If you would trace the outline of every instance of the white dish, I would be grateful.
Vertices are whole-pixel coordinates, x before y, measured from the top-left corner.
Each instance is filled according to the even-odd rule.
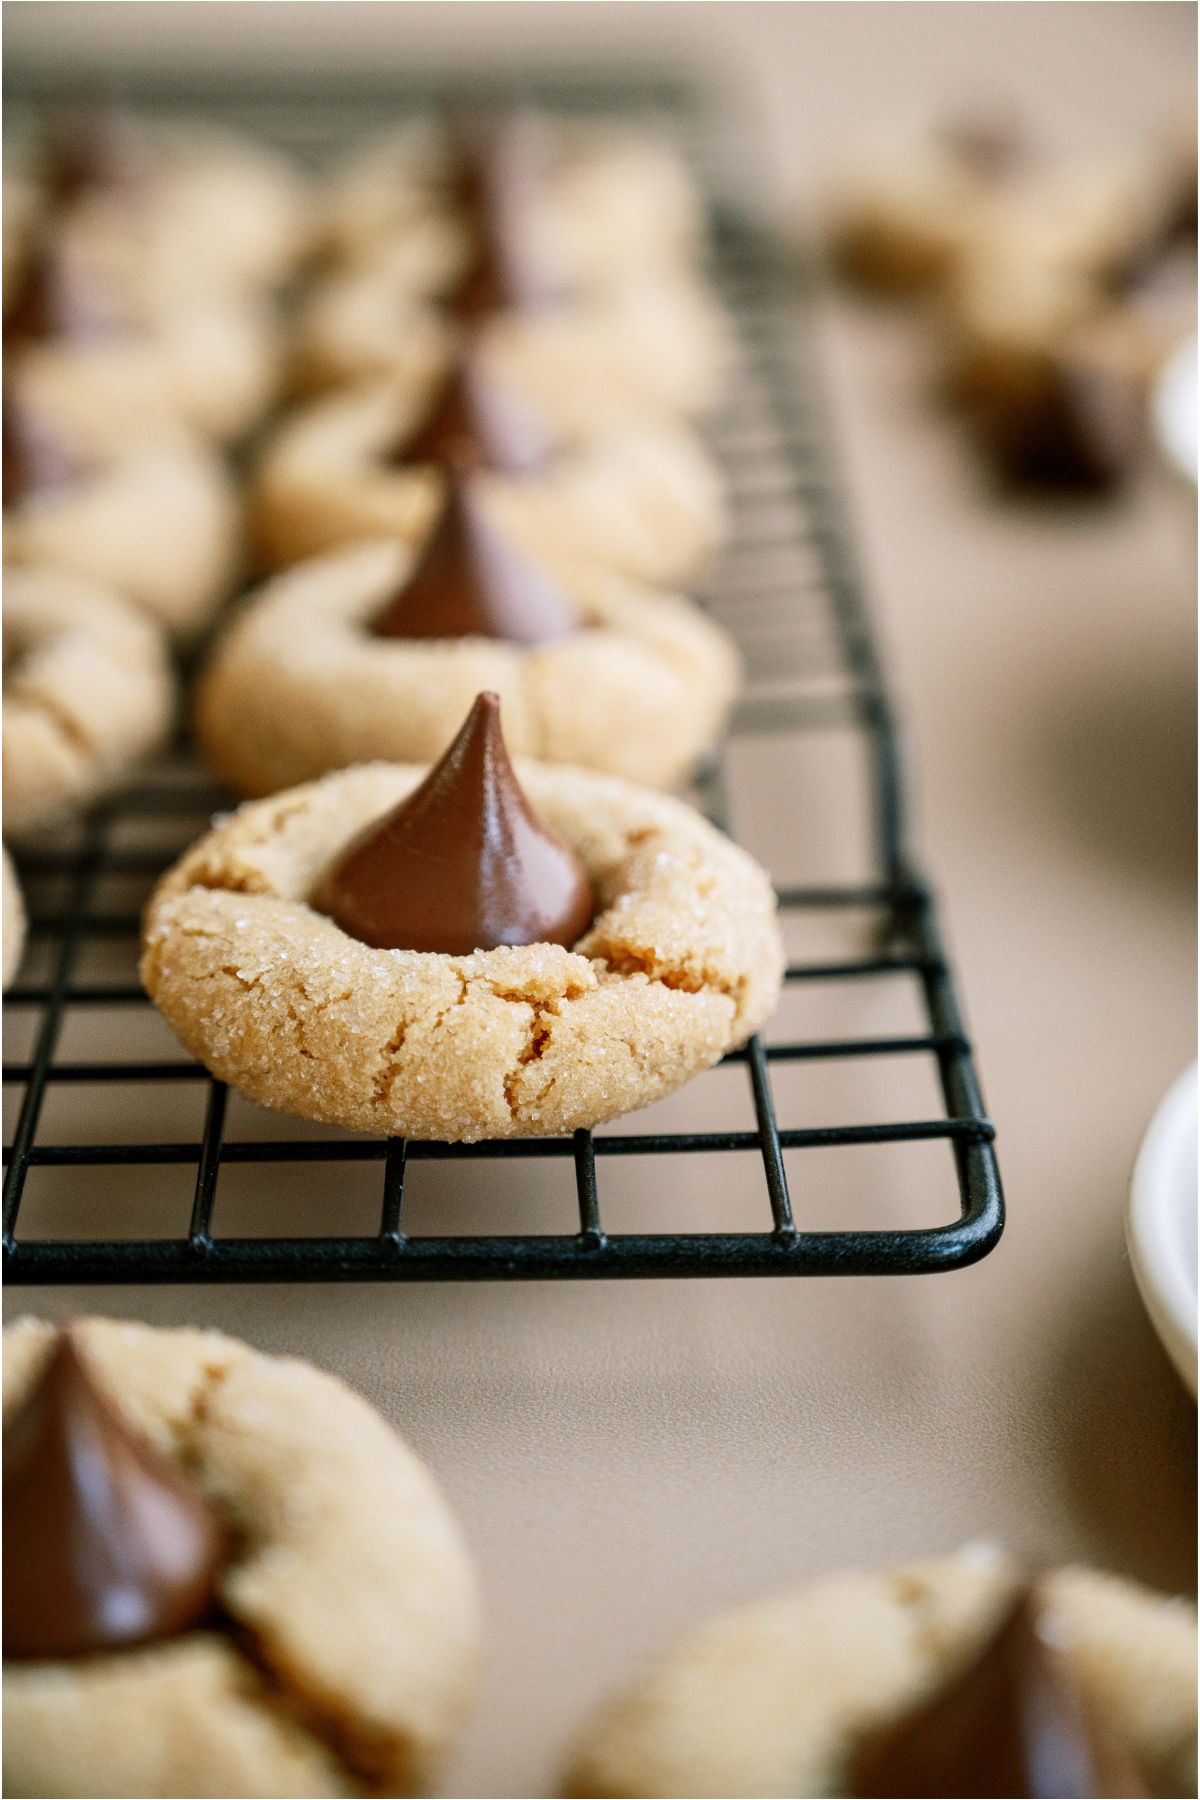
[[[1133,1172],[1127,1220],[1127,1240],[1136,1280],[1152,1321],[1174,1363],[1194,1395],[1197,1389],[1197,1151],[1198,1079],[1195,1064],[1172,1087],[1158,1109],[1141,1144]]]
[[[1194,337],[1176,349],[1159,374],[1152,397],[1152,408],[1155,430],[1160,444],[1171,462],[1184,477],[1195,485],[1200,469],[1200,414],[1198,410],[1198,340]]]

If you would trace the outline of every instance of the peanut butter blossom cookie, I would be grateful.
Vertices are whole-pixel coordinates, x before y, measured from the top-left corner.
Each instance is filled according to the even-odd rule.
[[[7,1793],[154,1796],[402,1795],[424,1790],[465,1709],[473,1683],[478,1627],[472,1578],[458,1534],[429,1475],[373,1411],[340,1383],[300,1362],[264,1356],[215,1332],[164,1330],[92,1319],[63,1332],[25,1319],[4,1333],[4,1776]]]
[[[92,581],[51,569],[29,568],[6,572],[4,623],[3,802],[5,831],[13,840],[38,836],[76,817],[89,804],[127,783],[147,756],[162,745],[174,713],[175,685],[162,633],[113,592]]]
[[[414,544],[426,534],[437,512],[440,465],[469,466],[484,475],[497,515],[529,550],[602,563],[637,579],[667,583],[693,576],[720,544],[725,522],[721,483],[713,464],[690,429],[668,420],[556,424],[554,412],[536,404],[476,350],[467,349],[422,397],[414,383],[373,380],[303,407],[286,421],[266,448],[258,468],[252,504],[256,538],[264,561],[275,568],[366,538],[393,536]]]
[[[702,412],[717,400],[728,373],[732,348],[725,319],[693,273],[649,255],[635,256],[601,287],[580,285],[569,248],[545,230],[548,172],[512,122],[502,123],[464,137],[450,197],[462,220],[463,253],[434,299],[423,301],[412,292],[412,243],[399,260],[382,257],[335,272],[314,292],[296,334],[295,380],[309,389],[381,372],[402,379],[428,375],[460,333],[486,327],[502,354],[521,365],[523,376],[552,392],[581,383],[610,389],[628,409]]]
[[[72,241],[109,267],[151,277],[157,290],[176,296],[220,294],[233,299],[256,295],[286,282],[310,247],[313,221],[304,177],[290,160],[260,144],[197,120],[154,126],[111,107],[88,106],[57,113],[47,124],[40,171],[44,196],[57,210]]]
[[[160,417],[152,430],[121,430],[95,395],[85,396],[69,383],[59,385],[23,364],[6,376],[3,410],[4,557],[9,564],[49,564],[86,580],[110,584],[178,640],[196,636],[231,590],[240,557],[240,512],[230,482],[214,452],[191,439],[178,424]]]
[[[763,1023],[778,998],[783,959],[771,886],[753,861],[683,803],[586,770],[507,759],[496,696],[483,693],[442,761],[432,771],[379,764],[350,769],[242,809],[199,842],[161,883],[147,909],[141,975],[150,994],[186,1046],[210,1069],[264,1105],[353,1129],[450,1141],[558,1133],[589,1126],[662,1097],[714,1062]]]
[[[418,553],[397,544],[364,544],[303,564],[268,584],[220,639],[199,687],[196,711],[198,734],[213,766],[236,790],[265,794],[346,765],[375,759],[430,760],[444,750],[476,692],[486,687],[502,694],[513,749],[670,788],[683,782],[719,736],[736,689],[739,665],[732,641],[691,604],[596,566],[562,564],[560,573],[521,549],[483,477],[446,472],[440,514]]]
[[[770,1601],[719,1618],[681,1641],[591,1721],[574,1756],[564,1791],[577,1796],[888,1796],[1066,1800],[1194,1795],[1196,1779],[1196,1621],[1193,1609],[1100,1573],[1074,1567],[1034,1578],[986,1546],[876,1574],[841,1573]]]
[[[530,111],[506,112],[459,108],[445,120],[424,119],[378,133],[335,174],[322,207],[324,236],[332,256],[357,263],[406,250],[413,291],[445,296],[476,272],[480,263],[479,205],[482,179],[502,188],[522,208],[529,253],[573,289],[606,288],[646,269],[691,270],[703,241],[703,208],[687,168],[670,142],[652,134],[589,120],[549,120]],[[442,227],[438,233],[422,234],[432,222]]]
[[[17,974],[24,949],[27,930],[27,920],[23,898],[15,869],[7,850],[3,849],[0,853],[0,873],[2,908],[2,954],[0,961],[3,988],[7,990]]]

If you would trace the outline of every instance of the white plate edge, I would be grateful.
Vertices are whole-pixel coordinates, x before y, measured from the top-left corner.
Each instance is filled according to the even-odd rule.
[[[1159,1336],[1193,1395],[1197,1393],[1197,1296],[1180,1261],[1168,1214],[1173,1198],[1170,1185],[1171,1165],[1177,1158],[1181,1135],[1196,1136],[1198,1077],[1195,1063],[1176,1080],[1157,1109],[1142,1140],[1134,1166],[1126,1222],[1126,1239],[1137,1285]]]

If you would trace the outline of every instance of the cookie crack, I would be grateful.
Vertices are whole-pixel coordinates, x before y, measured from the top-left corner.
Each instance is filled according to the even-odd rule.
[[[264,1634],[230,1613],[222,1619],[224,1637],[252,1681],[254,1693],[263,1708],[319,1745],[340,1773],[348,1793],[380,1797],[394,1790],[390,1778],[395,1759],[394,1746],[371,1753],[365,1732],[353,1732],[335,1712],[304,1687],[282,1659],[277,1661]]]
[[[67,749],[85,762],[97,758],[98,747],[94,738],[85,729],[79,720],[53,695],[40,689],[29,693],[14,693],[11,702],[43,715],[57,732]]]
[[[408,1034],[407,1021],[402,1021],[384,1046],[382,1054],[383,1065],[373,1080],[373,1096],[376,1103],[386,1103],[399,1076],[398,1057]]]
[[[317,1743],[341,1772],[347,1791],[375,1796],[387,1793],[396,1758],[395,1740],[373,1746],[368,1731],[352,1732],[329,1703],[323,1703],[272,1649],[265,1634],[219,1603],[213,1625],[244,1666],[257,1702]],[[218,1392],[234,1370],[229,1364],[203,1364],[200,1381],[190,1397],[187,1412],[177,1431],[177,1455],[185,1468],[202,1477],[206,1467],[201,1434],[210,1421]],[[246,1555],[250,1537],[242,1522],[225,1514],[232,1567]]]
[[[504,1076],[503,1093],[511,1117],[515,1123],[522,1104],[518,1088],[524,1081],[524,1071],[542,1059],[553,1035],[550,1019],[562,1015],[557,1000],[539,1002],[528,1000],[524,1002],[532,1008],[532,1016],[526,1041],[517,1054],[516,1065]],[[552,1074],[535,1095],[527,1097],[524,1106],[526,1111],[541,1104],[556,1084],[558,1078]]]
[[[730,977],[718,971],[708,969],[696,970],[677,965],[660,967],[652,951],[638,950],[630,946],[621,950],[611,949],[596,957],[611,973],[618,975],[644,975],[647,980],[672,990],[694,993],[713,992],[730,999],[740,1014],[747,985],[747,976]]]

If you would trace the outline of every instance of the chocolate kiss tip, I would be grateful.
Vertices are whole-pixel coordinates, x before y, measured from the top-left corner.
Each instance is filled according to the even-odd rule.
[[[225,1547],[223,1532],[202,1494],[177,1467],[131,1429],[94,1382],[71,1332],[60,1333],[40,1378],[5,1433],[3,1496],[3,1645],[5,1658],[56,1659],[103,1652],[169,1637],[201,1624],[211,1611]]]
[[[444,506],[405,583],[369,625],[373,635],[405,639],[447,639],[482,636],[530,646],[551,642],[576,630],[578,622],[556,582],[511,543],[487,514],[486,502],[475,478],[448,468]]]
[[[430,463],[451,467],[463,474],[479,469],[515,477],[528,477],[549,467],[561,446],[537,410],[480,364],[479,357],[468,349],[452,369],[417,430],[386,459],[393,467]]]
[[[583,934],[594,916],[594,894],[576,852],[550,833],[531,808],[511,766],[501,730],[499,696],[481,692],[453,743],[412,795],[358,836],[330,870],[311,902],[351,936],[373,947],[462,955],[503,946],[551,943],[571,948]]]

